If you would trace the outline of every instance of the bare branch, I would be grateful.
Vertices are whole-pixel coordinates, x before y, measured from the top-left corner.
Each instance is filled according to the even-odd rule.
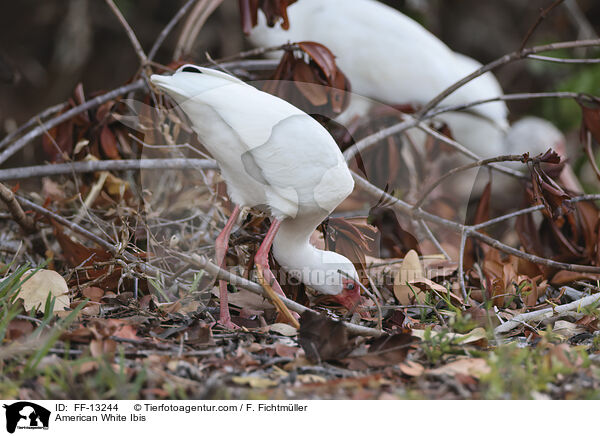
[[[597,178],[600,180],[600,170],[597,165],[595,156],[592,149],[592,136],[591,132],[587,131],[586,136],[585,151],[588,158],[590,164]]]
[[[477,239],[505,253],[514,255],[532,262],[559,269],[589,273],[600,274],[600,267],[565,263],[555,261],[520,251],[488,236],[479,232],[472,226],[463,225],[458,223],[427,212],[419,208],[414,209],[411,205],[400,199],[394,197],[373,185],[357,174],[353,172],[352,173],[356,186],[362,189],[376,201],[386,201],[387,206],[401,213],[406,214],[412,218],[421,218],[427,221],[435,223],[455,232]]]
[[[583,308],[600,302],[600,294],[593,294],[567,304],[557,306],[552,308],[548,308],[518,315],[495,328],[494,333],[497,334],[501,334],[506,333],[515,328],[525,323],[529,323],[533,321],[538,321],[551,316],[573,311],[579,311]]]
[[[446,259],[447,260],[451,260],[451,258],[447,253],[435,236],[430,228],[427,224],[423,219],[420,219],[419,222],[421,226],[425,231],[427,235],[432,242],[440,252]]]
[[[15,180],[25,179],[31,177],[42,177],[56,175],[76,173],[83,173],[101,171],[149,170],[168,169],[216,169],[217,165],[214,161],[207,159],[174,158],[172,159],[141,159],[98,161],[85,161],[64,163],[58,164],[33,166],[0,170],[0,181]]]
[[[0,143],[0,149],[1,151],[4,147],[18,136],[29,128],[41,122],[46,118],[57,113],[66,107],[67,103],[62,103],[55,105],[48,108],[31,118],[29,120],[14,131],[5,136]]]
[[[521,44],[519,50],[523,50],[531,37],[535,31],[539,26],[544,19],[549,15],[551,11],[563,2],[565,0],[555,0],[550,6],[545,9],[541,10],[539,15],[535,23],[531,26]]]
[[[79,234],[96,243],[113,254],[117,254],[118,250],[114,244],[103,239],[77,224],[71,222],[65,218],[21,196],[15,196],[21,204],[29,208],[42,215],[50,218]]]
[[[190,53],[200,31],[206,21],[223,0],[200,0],[193,9],[185,23],[176,46],[173,58],[176,60]]]
[[[204,257],[196,255],[188,256],[178,255],[187,260],[195,266],[204,270],[209,274],[221,280],[227,281],[235,286],[237,286],[259,295],[267,297],[262,287],[258,284],[245,279],[220,268],[215,264]],[[378,337],[384,333],[376,329],[353,324],[354,323],[343,322],[348,331],[356,335]],[[306,311],[317,313],[317,312],[291,300],[285,297],[280,296],[281,301],[291,310],[300,314]]]
[[[454,168],[447,172],[430,185],[415,204],[413,208],[420,208],[430,193],[445,180],[460,172],[481,166],[485,166],[491,163],[511,161],[523,161],[523,155],[508,155],[504,156],[500,156],[481,160],[458,167]]]
[[[481,67],[469,75],[456,82],[447,88],[426,104],[417,114],[416,118],[421,119],[433,108],[447,97],[465,84],[482,75],[502,65],[521,59],[525,58],[530,55],[553,50],[583,47],[600,46],[600,39],[592,39],[590,40],[584,40],[570,41],[548,44],[525,49],[505,55]]]
[[[127,261],[136,263],[138,268],[147,273],[156,274],[161,273],[158,269],[144,262],[140,263],[140,259],[130,253],[122,251],[123,248],[103,239],[77,224],[73,223],[65,218],[20,196],[15,196],[23,205],[34,210],[38,213],[51,218],[73,231],[96,243],[117,257],[121,257]],[[182,258],[190,264],[194,265],[204,270],[209,274],[219,279],[227,281],[234,285],[259,295],[267,297],[263,289],[259,284],[245,279],[220,268],[215,264],[211,262],[203,256],[194,255],[190,256],[180,253],[172,252],[176,256]],[[343,323],[349,332],[356,335],[378,337],[384,333],[375,329],[345,322]],[[305,311],[317,312],[291,300],[281,295],[280,299],[289,309],[301,314]]]
[[[570,64],[593,64],[600,63],[600,59],[596,58],[560,58],[538,55],[530,55],[525,58],[548,62]]]
[[[36,229],[33,219],[25,214],[21,206],[17,200],[13,191],[0,182],[0,199],[5,203],[15,222],[27,233],[33,233]]]
[[[497,97],[479,100],[459,105],[443,106],[429,112],[424,118],[425,119],[432,118],[443,113],[461,111],[476,106],[487,103],[499,101],[507,101],[524,100],[544,98],[561,98],[581,100],[582,99],[588,101],[593,99],[587,94],[572,92],[564,92],[559,92],[522,93],[506,94]]]
[[[402,114],[405,119],[399,123],[381,130],[360,140],[344,151],[344,159],[348,162],[358,154],[367,150],[371,147],[389,136],[401,133],[411,128],[415,127],[434,137],[455,149],[464,155],[476,161],[482,160],[482,158],[461,144],[429,127],[423,122],[407,114]],[[521,172],[496,164],[490,164],[489,168],[517,178],[523,178],[525,177]]]
[[[156,39],[148,55],[148,60],[149,62],[153,60],[158,50],[161,46],[168,35],[174,27],[185,14],[189,9],[197,0],[188,0],[179,10],[172,18],[169,22],[163,29]]]
[[[113,0],[104,0],[111,9],[123,27],[126,32],[135,51],[139,59],[142,66],[146,65],[148,63],[148,59],[138,39],[130,26],[120,11],[115,4]]]
[[[70,119],[85,111],[98,106],[105,102],[124,94],[142,89],[146,86],[145,81],[141,79],[132,83],[120,87],[87,101],[84,103],[71,109],[56,117],[32,129],[7,147],[0,155],[0,165],[7,161],[13,155],[34,139],[40,136],[55,126],[60,124],[65,121]]]
[[[467,234],[465,231],[461,235],[458,263],[458,275],[460,287],[463,299],[466,303],[468,300],[468,295],[466,289],[465,281],[464,276],[464,253],[466,244]]]

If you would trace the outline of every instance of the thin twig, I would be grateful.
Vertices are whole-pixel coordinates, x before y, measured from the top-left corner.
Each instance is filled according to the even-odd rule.
[[[505,155],[481,160],[458,167],[452,169],[444,174],[428,187],[413,207],[420,208],[430,193],[444,181],[457,173],[481,166],[486,166],[489,164],[497,162],[516,161],[523,161],[523,155]]]
[[[590,22],[585,15],[579,6],[576,0],[566,0],[564,4],[568,12],[578,31],[578,38],[587,39],[598,38],[598,36]]]
[[[358,154],[365,151],[382,140],[390,136],[401,133],[411,128],[416,127],[437,139],[454,148],[462,154],[476,161],[482,160],[482,158],[461,144],[429,127],[423,122],[407,114],[401,114],[405,119],[399,123],[381,130],[362,139],[346,149],[343,153],[344,158],[348,162]],[[526,178],[521,172],[496,164],[490,164],[489,168],[517,178]]]
[[[169,22],[163,29],[156,39],[148,55],[148,62],[153,60],[158,50],[161,46],[166,38],[174,27],[185,14],[189,9],[197,0],[188,0],[179,10],[172,18]]]
[[[589,95],[583,93],[559,91],[559,92],[520,93],[508,94],[504,94],[496,97],[477,100],[467,103],[448,106],[442,106],[432,110],[423,118],[425,119],[432,118],[440,114],[451,112],[458,112],[476,106],[492,102],[503,101],[508,101],[525,100],[545,98],[579,99],[592,100]]]
[[[41,177],[65,174],[94,172],[101,171],[151,170],[184,169],[216,169],[217,165],[213,160],[207,159],[177,158],[172,158],[168,159],[138,159],[99,161],[84,161],[47,165],[41,165],[0,170],[0,181],[15,180],[19,180],[34,177]]]
[[[559,315],[566,312],[575,311],[577,312],[583,308],[600,302],[600,294],[594,294],[566,304],[522,314],[518,315],[494,329],[495,334],[499,334],[506,333],[525,322],[537,321],[555,315]]]
[[[132,83],[122,86],[111,91],[96,97],[61,114],[60,115],[45,122],[32,129],[7,147],[0,155],[0,165],[7,161],[7,160],[31,141],[40,136],[52,128],[68,120],[85,111],[98,106],[106,102],[129,92],[140,90],[146,86],[143,78]]]
[[[0,200],[5,203],[15,222],[27,233],[33,233],[36,229],[33,219],[25,214],[13,191],[0,182]]]
[[[38,114],[29,119],[29,120],[14,131],[5,136],[0,143],[0,150],[22,133],[29,128],[41,122],[46,118],[60,111],[66,107],[67,103],[63,103],[65,102],[47,108]]]
[[[176,46],[174,53],[174,59],[176,60],[189,54],[196,39],[205,22],[209,18],[212,13],[220,4],[224,0],[200,0],[193,9],[185,23]]]
[[[440,252],[445,258],[447,260],[451,260],[451,258],[442,246],[440,242],[437,239],[430,228],[427,224],[423,219],[419,219],[421,220],[418,220],[421,226],[425,231],[427,235],[432,242]]]
[[[468,296],[465,283],[464,276],[464,255],[467,236],[467,232],[462,232],[461,236],[458,261],[458,270],[459,282],[462,295],[465,302],[469,301],[468,300]]]
[[[45,216],[50,217],[66,227],[79,234],[96,243],[114,255],[118,255],[130,262],[136,262],[141,270],[155,274],[159,272],[158,269],[146,263],[139,263],[140,259],[127,252],[120,253],[123,248],[103,239],[84,228],[51,211],[28,200],[18,196],[16,196],[21,203],[26,206]],[[242,288],[259,295],[267,297],[264,291],[259,284],[250,281],[222,269],[204,257],[196,255],[188,256],[181,253],[174,253],[179,257],[196,266],[204,270],[209,274],[219,279],[227,281],[235,286]],[[375,329],[350,323],[344,323],[350,333],[363,336],[371,336],[380,337],[383,333]],[[305,311],[317,312],[282,296],[279,298],[289,309],[301,314]]]
[[[129,24],[124,17],[118,7],[114,4],[113,0],[104,0],[111,9],[123,27],[126,32],[133,47],[139,59],[142,66],[146,66],[148,59],[138,39]]]
[[[600,58],[561,58],[553,57],[538,55],[529,55],[526,59],[532,59],[542,61],[555,63],[572,64],[595,64],[600,63]]]
[[[539,210],[544,209],[545,205],[537,205],[506,214],[472,226],[472,230],[476,231],[481,229],[507,220],[518,216],[534,212]],[[574,197],[568,200],[569,203],[575,203],[583,201],[593,201],[600,200],[600,194],[588,194],[585,195]]]
[[[561,42],[538,46],[507,54],[481,67],[472,73],[456,82],[444,90],[422,107],[420,111],[416,114],[416,118],[421,119],[433,108],[437,106],[442,101],[458,89],[476,78],[498,67],[517,60],[522,59],[532,54],[563,49],[598,46],[600,45],[600,39],[592,39],[590,40],[582,40]]]
[[[205,257],[197,255],[188,256],[178,253],[178,255],[187,261],[204,270],[209,274],[219,279],[227,281],[235,286],[240,287],[258,295],[266,296],[262,287],[258,284],[245,279],[220,268],[215,264],[209,261]],[[351,323],[343,322],[343,323],[350,333],[363,336],[371,336],[378,337],[384,334],[380,331],[372,328],[366,327]],[[291,300],[285,297],[280,296],[281,301],[291,310],[300,314],[306,311],[317,313],[317,312]]]
[[[535,31],[544,19],[548,16],[550,12],[565,0],[555,0],[550,6],[545,9],[542,9],[535,23],[531,26],[521,44],[519,50],[523,50],[531,37]]]
[[[79,234],[96,243],[113,254],[118,253],[118,249],[114,244],[103,239],[79,225],[73,223],[60,215],[45,208],[27,199],[20,196],[15,196],[21,204],[28,208],[29,208],[42,215],[50,218]]]
[[[596,163],[596,158],[593,152],[592,147],[592,135],[590,131],[586,131],[586,143],[584,148],[590,164],[597,178],[600,180],[600,170]]]
[[[600,274],[600,267],[565,263],[555,261],[520,251],[488,236],[484,234],[480,233],[471,226],[464,225],[425,211],[419,208],[415,209],[409,204],[398,198],[394,197],[373,185],[357,174],[353,172],[352,173],[356,186],[362,189],[376,201],[386,201],[387,206],[401,213],[406,214],[412,218],[421,218],[425,220],[442,226],[457,233],[465,233],[467,237],[472,237],[481,241],[505,253],[514,255],[532,262],[559,269],[589,273]]]
[[[249,50],[230,56],[218,59],[213,62],[220,64],[227,63],[238,60],[247,58],[252,57],[260,56],[274,51],[280,51],[285,50],[298,49],[297,44],[286,43],[281,45],[276,46],[264,47],[259,47]]]

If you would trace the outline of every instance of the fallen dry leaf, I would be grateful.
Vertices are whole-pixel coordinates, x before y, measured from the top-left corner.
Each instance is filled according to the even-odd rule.
[[[413,289],[406,283],[424,277],[423,270],[418,254],[415,250],[410,250],[406,255],[395,277],[393,290],[398,302],[402,305],[407,305],[411,303],[414,296]]]
[[[431,337],[434,338],[438,336],[444,335],[445,338],[450,339],[453,343],[458,344],[464,344],[462,345],[471,344],[483,340],[487,340],[487,335],[485,329],[481,327],[477,327],[470,332],[466,334],[462,334],[449,332],[441,332],[431,331]],[[412,329],[412,335],[424,340],[425,336],[425,330]]]
[[[370,346],[367,354],[360,356],[350,357],[343,360],[348,364],[348,369],[359,370],[363,370],[376,367],[385,367],[403,362],[409,352],[411,345],[415,340],[408,329],[403,332],[391,335],[385,335],[375,339]]]
[[[415,377],[419,377],[425,372],[425,368],[417,362],[411,361],[406,361],[398,364],[398,366],[403,373],[409,376]]]
[[[428,370],[424,373],[431,375],[444,375],[454,377],[458,375],[462,375],[471,376],[476,378],[489,373],[490,369],[486,362],[483,358],[459,358],[459,359],[437,368]]]
[[[285,336],[295,336],[298,332],[295,328],[287,324],[283,323],[276,323],[269,326],[268,325],[268,330],[282,335]]]
[[[235,383],[241,385],[248,385],[253,388],[267,388],[277,386],[278,382],[270,379],[252,376],[247,376],[243,377],[239,376],[237,377],[233,377],[232,380]]]
[[[104,292],[105,291],[100,288],[96,287],[87,287],[82,290],[82,295],[87,298],[88,298],[92,301],[96,302],[100,302],[101,298],[104,296]]]
[[[45,304],[49,294],[56,298],[53,311],[55,313],[69,308],[70,302],[67,283],[63,277],[55,271],[42,269],[33,273],[29,273],[23,277],[28,279],[21,287],[18,295],[23,301],[23,305],[28,312],[35,308],[43,312],[45,309]]]
[[[302,315],[300,319],[300,326],[298,338],[298,342],[305,352],[306,358],[312,362],[318,362],[341,359],[348,355],[353,348],[353,342],[349,340],[346,327],[339,321],[334,321],[328,318],[327,316],[306,311]]]
[[[5,338],[8,340],[14,340],[29,335],[34,329],[33,325],[30,321],[18,319],[12,319],[8,324],[6,328],[6,334]]]
[[[565,320],[559,320],[554,323],[553,333],[560,335],[567,339],[572,337],[578,334],[586,332],[586,329],[579,325]]]

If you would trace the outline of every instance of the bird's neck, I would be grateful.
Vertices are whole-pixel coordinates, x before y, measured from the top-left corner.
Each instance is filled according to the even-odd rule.
[[[322,221],[323,217],[309,216],[292,218],[283,220],[273,242],[273,253],[275,258],[282,267],[294,277],[311,286],[316,279],[316,275],[323,274],[332,274],[338,270],[336,266],[328,265],[326,261],[327,252],[316,248],[309,241],[311,235],[317,226]],[[315,277],[311,279],[311,275]]]

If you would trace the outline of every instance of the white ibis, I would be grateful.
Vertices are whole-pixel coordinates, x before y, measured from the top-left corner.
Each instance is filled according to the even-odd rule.
[[[255,263],[262,268],[265,277],[279,294],[283,293],[268,265],[268,254],[272,244],[274,257],[288,273],[319,292],[330,295],[341,304],[352,310],[360,302],[358,275],[353,265],[347,258],[334,252],[319,250],[309,243],[310,235],[326,216],[352,192],[354,184],[351,174],[334,140],[321,125],[296,107],[276,97],[261,91],[223,72],[191,65],[183,65],[171,76],[151,75],[152,83],[171,96],[188,116],[199,139],[217,161],[228,189],[229,196],[237,206],[216,241],[216,262],[223,267],[230,233],[242,207],[256,207],[269,211],[272,216],[271,225],[255,257]],[[220,323],[227,327],[234,327],[229,314],[226,283],[220,281]]]
[[[415,21],[396,10],[374,0],[299,0],[287,8],[290,26],[287,31],[279,27],[269,28],[261,11],[258,25],[250,34],[251,43],[260,46],[275,46],[289,42],[310,40],[324,44],[334,53],[338,65],[350,80],[354,95],[349,110],[338,120],[343,124],[354,115],[364,115],[369,109],[369,99],[390,105],[399,104],[423,105],[445,89],[481,66],[477,61],[454,52],[441,41]],[[438,117],[449,125],[455,139],[477,154],[486,158],[511,153],[529,153],[533,155],[546,151],[550,147],[558,146],[558,152],[564,156],[564,137],[555,142],[557,129],[548,123],[527,121],[510,132],[507,118],[508,110],[504,102],[491,102],[470,108],[475,115],[464,112],[446,113]],[[459,105],[500,96],[503,90],[491,72],[469,82],[442,101],[441,105]],[[523,126],[535,129],[536,135],[520,135],[528,131]]]

